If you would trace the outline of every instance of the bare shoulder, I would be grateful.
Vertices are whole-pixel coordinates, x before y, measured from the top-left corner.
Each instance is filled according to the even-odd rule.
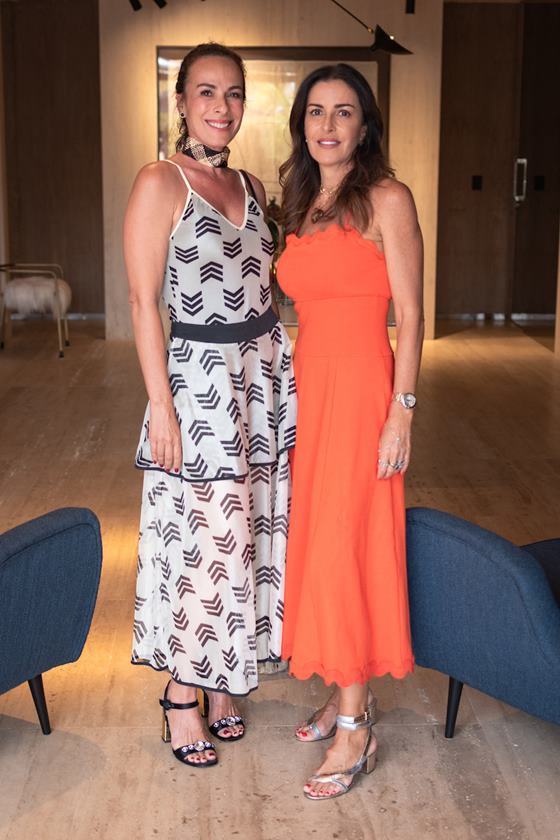
[[[381,217],[393,217],[396,215],[416,216],[416,207],[412,193],[407,185],[393,178],[384,178],[373,186],[370,193],[372,204],[376,213]]]
[[[175,183],[177,177],[173,167],[168,164],[164,161],[156,161],[145,165],[138,172],[135,182],[135,186],[151,192],[156,191],[163,188],[168,189],[170,184]]]
[[[184,190],[179,173],[176,171],[176,167],[162,161],[155,161],[142,167],[138,173],[133,186],[129,203],[129,211],[147,213],[152,217],[153,213],[164,221],[172,217],[176,207],[180,205],[183,198]]]

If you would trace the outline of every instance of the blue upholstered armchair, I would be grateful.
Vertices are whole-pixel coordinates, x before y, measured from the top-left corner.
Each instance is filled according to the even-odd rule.
[[[453,737],[463,683],[544,719],[560,724],[560,539],[518,547],[493,533],[452,515],[425,508],[407,510],[407,551],[412,639],[417,664],[440,671],[450,676],[449,695],[445,736]]]
[[[41,674],[53,667],[77,660],[81,654],[90,626],[98,590],[102,556],[99,522],[90,509],[66,508],[53,511],[0,535],[0,694],[25,681],[29,682],[43,733],[48,735],[50,727]]]

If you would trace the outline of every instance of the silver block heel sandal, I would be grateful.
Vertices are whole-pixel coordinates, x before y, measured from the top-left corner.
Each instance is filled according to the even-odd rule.
[[[349,769],[329,774],[317,774],[310,777],[307,783],[334,784],[339,788],[338,792],[324,795],[313,795],[304,791],[306,798],[315,801],[329,800],[345,794],[349,791],[354,781],[355,776],[359,773],[369,774],[375,770],[377,745],[372,752],[369,752],[372,739],[372,732],[373,722],[370,715],[370,706],[363,714],[355,717],[341,715],[337,715],[336,726],[340,728],[352,731],[367,727],[368,733],[365,745],[362,754],[356,763]],[[352,777],[349,784],[342,780],[348,776]]]
[[[337,726],[335,722],[330,731],[323,735],[318,727],[317,722],[320,717],[322,712],[325,707],[320,708],[301,726],[296,730],[294,734],[298,741],[303,743],[308,742],[308,743],[325,740],[332,738],[335,734]],[[372,725],[376,724],[377,718],[377,698],[373,695],[371,700],[367,707]],[[308,733],[314,737],[301,737],[298,733],[303,731]]]

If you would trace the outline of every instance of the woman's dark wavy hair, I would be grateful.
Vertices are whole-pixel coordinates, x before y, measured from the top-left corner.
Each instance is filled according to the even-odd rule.
[[[302,224],[309,209],[318,194],[320,185],[320,173],[318,164],[310,155],[305,141],[304,124],[309,93],[316,83],[333,80],[341,80],[354,90],[358,98],[367,131],[364,140],[355,148],[352,168],[345,177],[332,205],[326,213],[326,218],[335,218],[340,225],[349,220],[363,233],[369,226],[372,218],[372,211],[369,193],[372,186],[383,178],[394,176],[394,171],[389,167],[381,147],[383,128],[382,118],[371,87],[363,75],[351,65],[340,63],[318,68],[305,78],[296,95],[291,111],[289,124],[292,141],[292,154],[280,167],[280,183],[283,189],[283,217],[287,233],[296,232]]]
[[[188,52],[183,59],[179,70],[176,82],[175,89],[176,94],[183,95],[189,71],[193,65],[198,59],[206,57],[216,57],[227,58],[233,61],[240,70],[242,76],[243,102],[246,98],[246,70],[245,65],[241,57],[233,50],[219,43],[213,42],[209,42],[200,44]],[[180,134],[176,144],[176,151],[180,150],[183,140],[188,134],[188,128],[185,117],[181,117],[178,126]]]

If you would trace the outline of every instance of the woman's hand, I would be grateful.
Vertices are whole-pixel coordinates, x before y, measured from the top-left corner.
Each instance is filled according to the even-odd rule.
[[[380,437],[378,455],[378,479],[388,479],[399,473],[404,475],[409,465],[411,449],[411,427],[413,410],[407,409],[397,403],[393,402],[390,407],[388,417],[383,427]]]
[[[182,464],[182,447],[180,430],[173,403],[165,403],[150,404],[149,439],[153,462],[169,472],[180,472]]]

